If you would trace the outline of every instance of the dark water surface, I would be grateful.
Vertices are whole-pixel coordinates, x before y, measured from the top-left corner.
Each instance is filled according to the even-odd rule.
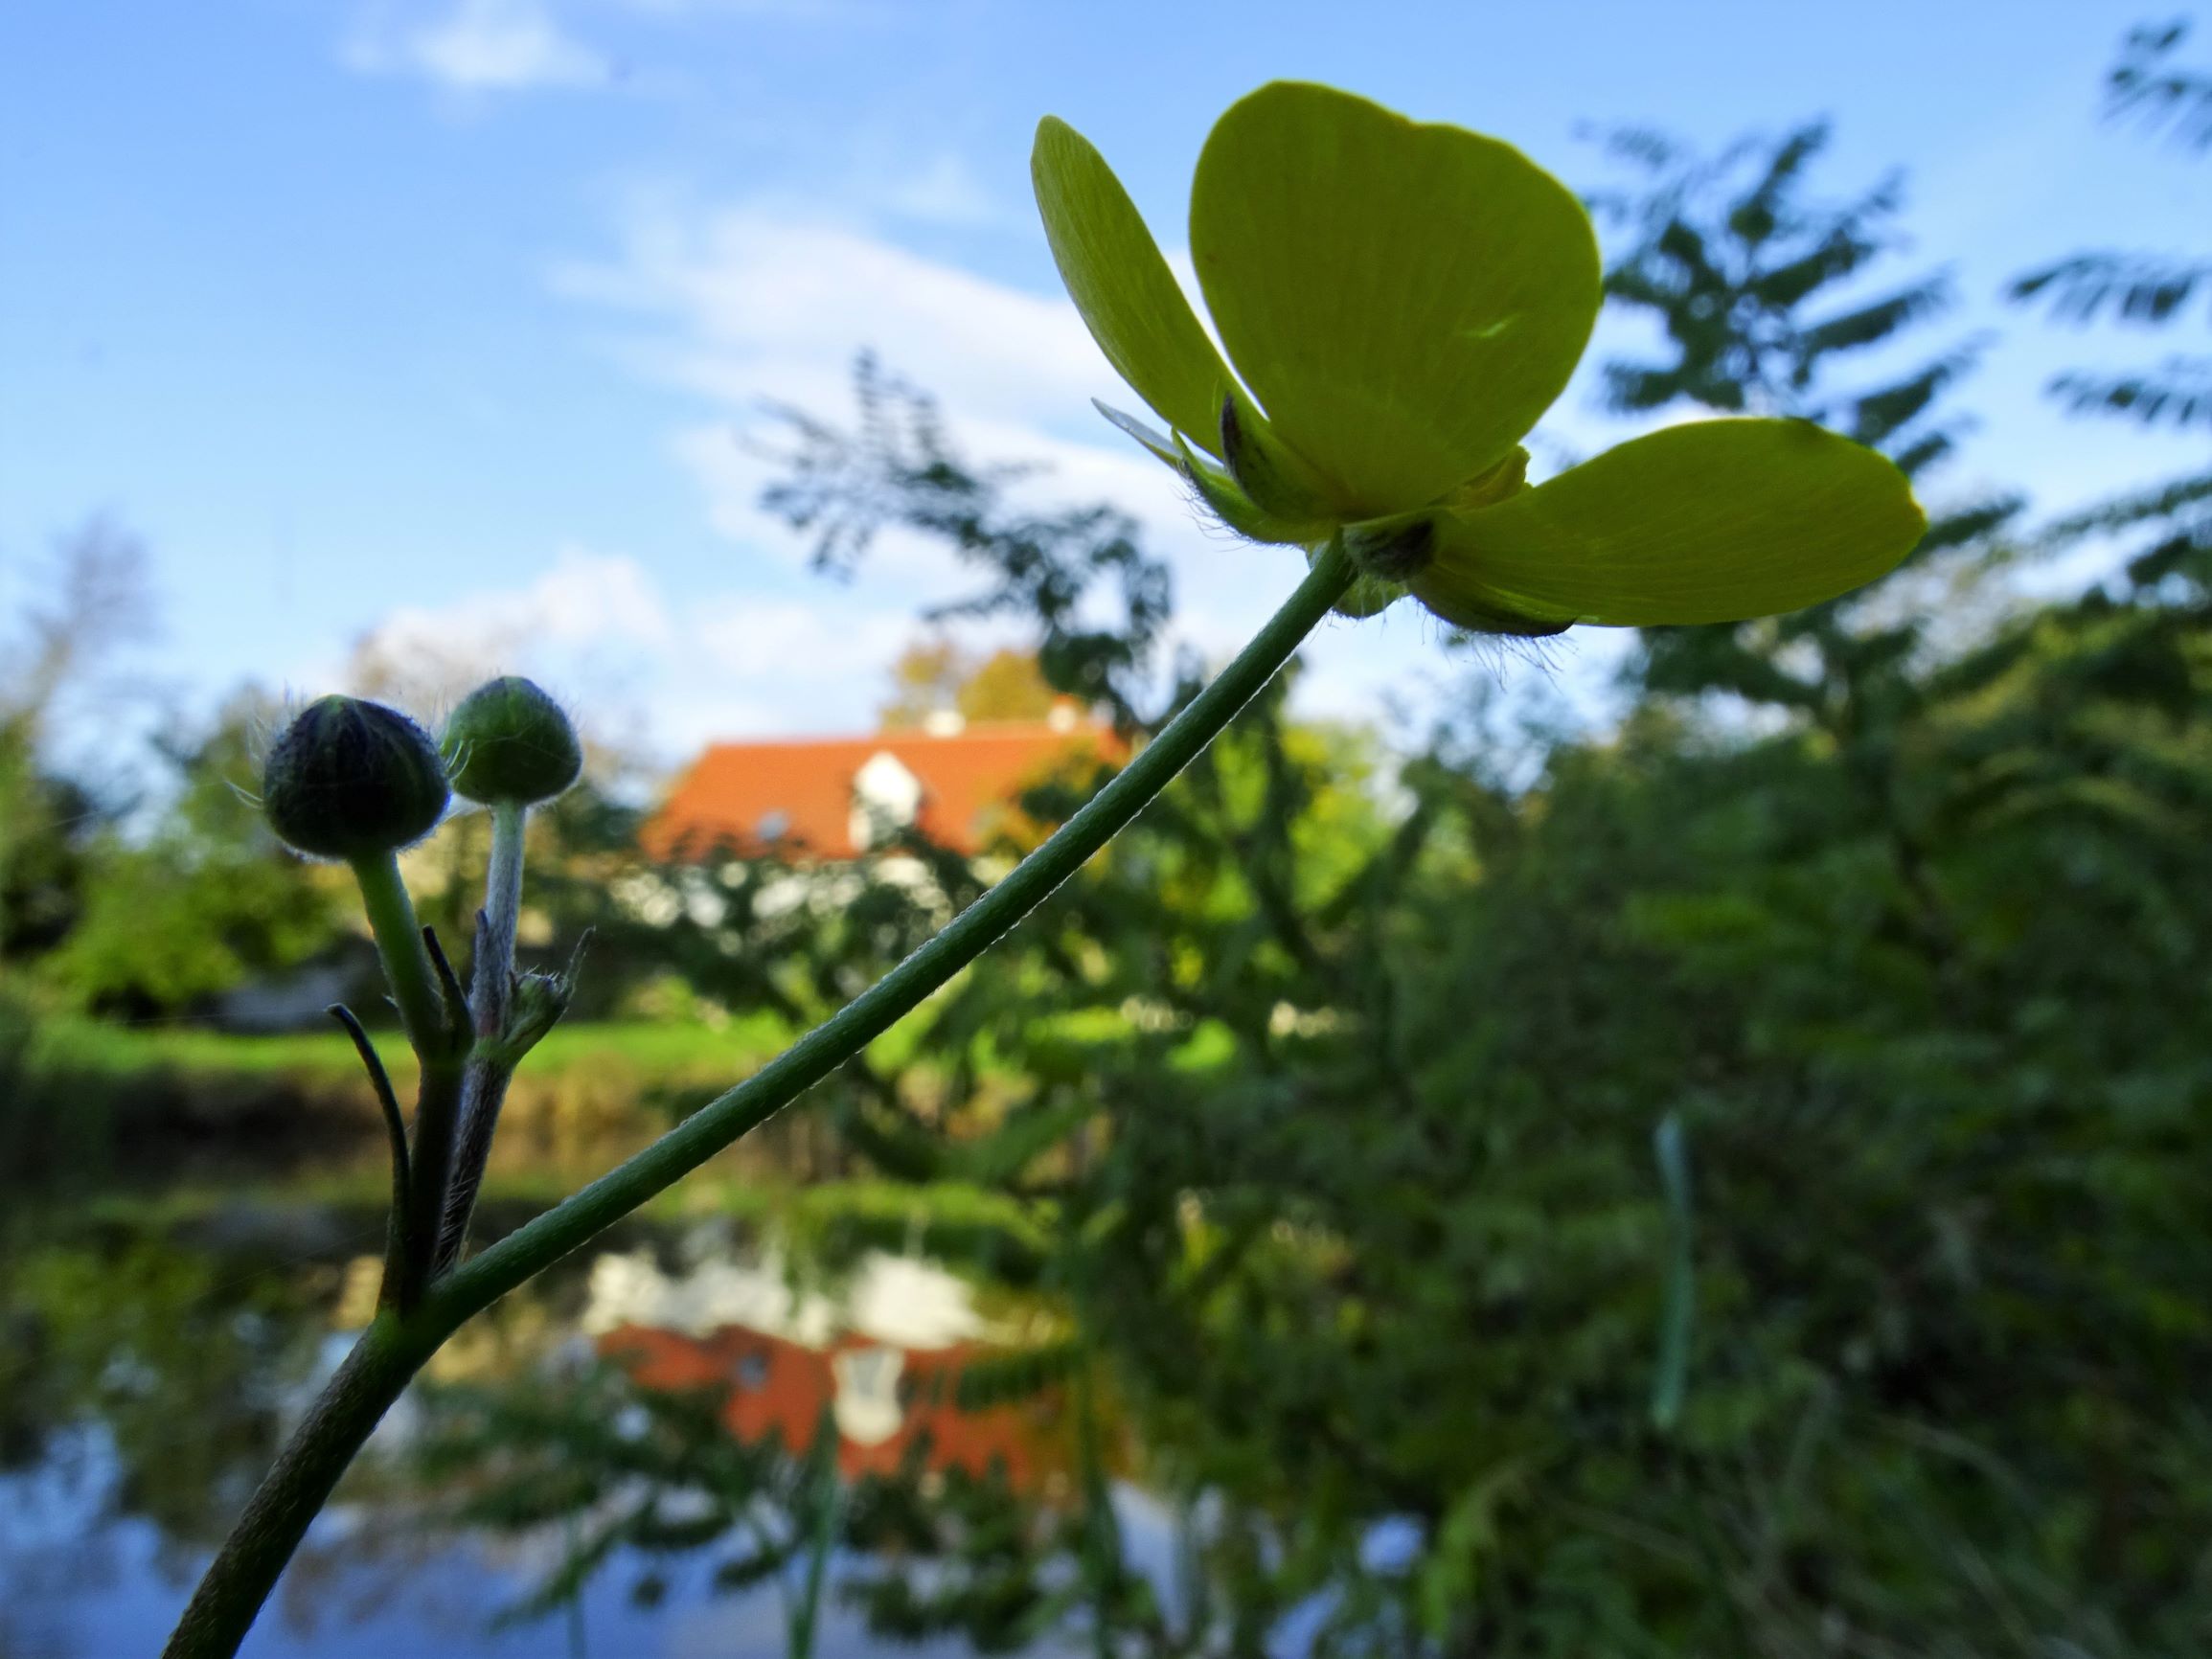
[[[973,1388],[1034,1311],[999,1304],[916,1254],[863,1253],[832,1266],[715,1223],[634,1233],[562,1266],[461,1334],[391,1415],[289,1573],[246,1650],[257,1655],[784,1655],[817,1556],[826,1569],[815,1653],[968,1652],[1014,1642],[1033,1651],[1087,1647],[1083,1491],[1108,1492],[1123,1562],[1170,1599],[1177,1524],[1133,1487],[1084,1463],[1062,1388]],[[279,1443],[373,1305],[381,1220],[372,1212],[277,1196],[156,1216],[110,1206],[13,1226],[0,1268],[0,1659],[94,1659],[156,1652],[194,1579]],[[596,1564],[562,1581],[581,1555]]]

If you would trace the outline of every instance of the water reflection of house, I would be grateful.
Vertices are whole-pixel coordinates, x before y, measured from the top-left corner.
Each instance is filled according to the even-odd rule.
[[[1064,1486],[1064,1461],[1052,1396],[964,1410],[957,1398],[960,1373],[976,1360],[1006,1352],[991,1340],[961,1282],[925,1262],[880,1255],[867,1257],[837,1297],[794,1287],[781,1263],[717,1261],[673,1276],[642,1254],[602,1257],[594,1265],[585,1329],[642,1385],[657,1389],[727,1389],[721,1416],[734,1436],[748,1443],[773,1436],[796,1452],[810,1448],[826,1407],[839,1436],[838,1465],[846,1477],[897,1471],[915,1454],[925,1470],[985,1476],[997,1467],[1017,1490],[1051,1493]]]

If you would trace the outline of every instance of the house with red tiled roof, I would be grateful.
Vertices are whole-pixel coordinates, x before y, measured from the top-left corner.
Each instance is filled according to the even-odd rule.
[[[1021,792],[1065,768],[1127,760],[1127,746],[1111,727],[1083,718],[1064,703],[1047,720],[965,723],[954,716],[935,718],[922,726],[861,737],[723,742],[712,745],[683,776],[642,833],[646,852],[661,860],[701,860],[718,853],[755,856],[773,852],[805,861],[848,862],[913,829],[950,852],[981,853],[1005,827]]]

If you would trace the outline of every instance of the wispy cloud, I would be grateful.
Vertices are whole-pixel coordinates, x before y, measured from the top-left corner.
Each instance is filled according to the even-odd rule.
[[[456,93],[481,94],[601,84],[611,79],[607,60],[567,32],[543,0],[456,0],[433,12],[384,5],[362,13],[342,49],[345,62],[363,73],[414,75]]]
[[[663,767],[681,762],[714,738],[864,728],[888,689],[884,670],[914,627],[903,606],[862,603],[851,592],[796,600],[733,592],[680,603],[636,557],[573,546],[560,551],[549,572],[526,587],[465,594],[442,605],[403,607],[389,614],[356,644],[350,666],[305,665],[299,683],[349,682],[433,716],[489,674],[527,672],[569,702],[591,736]]]
[[[886,197],[886,206],[902,217],[925,224],[965,227],[992,224],[1001,217],[1001,210],[968,164],[957,154],[946,152],[935,156],[919,170],[894,183]]]
[[[784,19],[806,22],[841,21],[889,14],[898,9],[899,0],[618,0],[627,10],[663,18],[724,17]]]

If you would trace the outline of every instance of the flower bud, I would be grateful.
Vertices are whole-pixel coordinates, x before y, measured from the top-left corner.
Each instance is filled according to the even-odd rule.
[[[582,750],[573,724],[557,702],[531,680],[508,675],[481,686],[461,702],[446,723],[443,744],[457,793],[483,804],[530,805],[559,796],[576,781],[582,768]]]
[[[450,798],[444,767],[428,734],[405,715],[377,703],[333,694],[313,702],[296,717],[276,741],[264,766],[262,792],[263,811],[275,834],[297,851],[313,855],[351,860],[399,851],[435,829]]]

